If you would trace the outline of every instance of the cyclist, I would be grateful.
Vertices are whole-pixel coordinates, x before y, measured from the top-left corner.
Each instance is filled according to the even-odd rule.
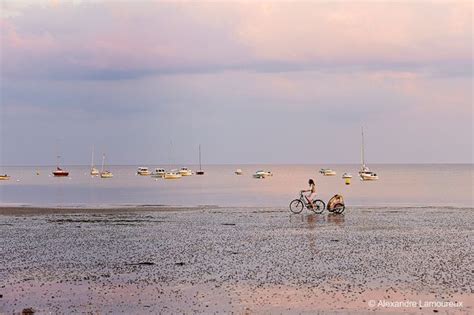
[[[315,182],[312,180],[314,179],[309,179],[308,183],[310,188],[311,189],[305,190],[300,191],[303,192],[309,192],[309,194],[304,197],[308,200],[312,208],[313,206],[313,200],[316,196],[316,189]]]

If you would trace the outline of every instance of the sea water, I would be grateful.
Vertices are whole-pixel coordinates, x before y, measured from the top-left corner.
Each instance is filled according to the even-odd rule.
[[[138,166],[108,166],[115,176],[109,180],[89,176],[89,166],[65,166],[70,172],[70,177],[58,178],[52,176],[53,167],[3,167],[1,172],[10,175],[11,179],[7,181],[0,181],[0,205],[59,206],[91,206],[98,207],[143,205],[197,206],[201,205],[274,207],[287,206],[292,199],[298,197],[300,189],[308,189],[308,179],[313,178],[316,183],[318,197],[326,202],[335,194],[343,194],[347,206],[440,206],[473,207],[473,164],[404,165],[370,165],[380,178],[377,182],[360,181],[358,174],[359,165],[207,165],[203,167],[205,175],[184,177],[174,180],[135,175]],[[264,179],[256,179],[251,176],[259,169],[270,170],[275,175]],[[331,168],[337,172],[337,176],[324,176],[319,173],[320,168]],[[341,176],[345,171],[354,175],[349,186]],[[182,167],[177,165],[149,165],[151,170],[158,166],[168,169]],[[234,174],[236,168],[243,169],[243,175],[239,176]],[[196,165],[182,165],[196,171]]]

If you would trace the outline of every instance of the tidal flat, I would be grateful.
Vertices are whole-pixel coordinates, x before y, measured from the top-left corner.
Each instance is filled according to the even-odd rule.
[[[473,268],[474,208],[436,207],[370,207],[348,208],[344,215],[302,213],[298,215],[290,214],[287,208],[226,207],[169,208],[161,206],[114,209],[0,208],[0,314],[20,313],[23,309],[32,308],[36,314],[63,313],[233,313],[346,314],[375,312],[396,313],[414,313],[469,314],[474,312],[474,272]],[[393,304],[400,301],[441,302],[462,302],[456,307],[444,307],[434,303],[405,307]]]

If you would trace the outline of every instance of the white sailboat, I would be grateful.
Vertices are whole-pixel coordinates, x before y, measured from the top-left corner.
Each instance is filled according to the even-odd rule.
[[[205,172],[202,170],[201,155],[201,145],[199,145],[199,170],[194,173],[197,175],[204,175]]]
[[[361,154],[362,164],[361,169],[359,172],[360,179],[364,181],[369,181],[378,180],[379,178],[377,174],[373,172],[366,166],[365,161],[365,152],[364,139],[364,135],[363,126],[361,130],[362,132],[362,141]]]
[[[94,167],[94,148],[93,146],[92,151],[91,164],[90,175],[93,176],[99,176],[100,174],[98,169]]]
[[[113,175],[110,171],[104,170],[105,158],[105,154],[103,154],[102,165],[101,171],[100,173],[100,177],[103,178],[112,178],[113,176]]]

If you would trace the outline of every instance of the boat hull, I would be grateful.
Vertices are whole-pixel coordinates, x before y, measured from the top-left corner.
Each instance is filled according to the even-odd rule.
[[[372,174],[366,174],[362,173],[360,174],[359,175],[361,180],[366,181],[374,181],[379,179],[378,175]]]
[[[0,178],[0,180],[9,180],[10,178],[10,176],[6,175],[1,175]]]
[[[165,174],[164,177],[164,179],[179,179],[183,176],[180,174]]]
[[[63,171],[53,171],[54,178],[55,177],[67,177],[69,176],[69,172]]]
[[[103,178],[112,178],[113,176],[113,174],[109,172],[104,172],[100,174],[100,177]]]

